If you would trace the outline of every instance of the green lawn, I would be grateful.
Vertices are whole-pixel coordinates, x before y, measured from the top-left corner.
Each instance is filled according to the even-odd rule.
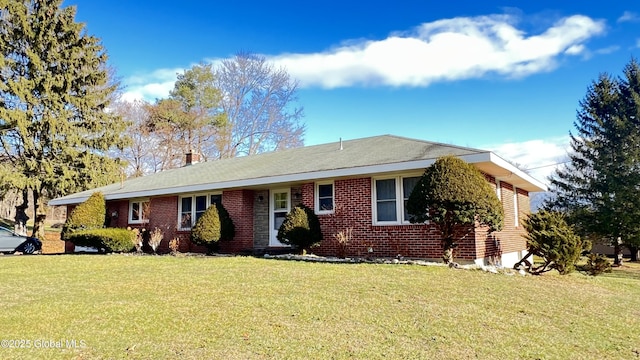
[[[634,269],[612,276],[589,278],[582,275],[527,277],[498,275],[476,271],[402,265],[332,264],[293,262],[242,257],[208,257],[61,255],[57,256],[0,256],[0,339],[30,341],[30,349],[0,347],[0,359],[77,359],[116,358],[139,359],[300,359],[311,358],[334,359],[627,359],[640,357],[640,282]],[[77,341],[78,348],[68,348],[65,341]]]

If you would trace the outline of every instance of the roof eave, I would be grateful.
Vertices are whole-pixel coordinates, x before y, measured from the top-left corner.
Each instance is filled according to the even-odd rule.
[[[330,178],[348,177],[362,175],[368,175],[426,168],[434,163],[436,159],[424,159],[420,160],[395,163],[309,172],[240,180],[165,188],[131,192],[120,192],[112,194],[106,193],[105,200],[118,200],[168,195],[235,188],[242,188]],[[547,191],[545,185],[493,153],[489,152],[480,153],[458,156],[463,160],[474,165],[483,171],[502,181],[508,182],[517,187],[530,192]],[[59,198],[50,201],[49,205],[54,206],[79,204],[87,200],[90,194],[85,196]]]

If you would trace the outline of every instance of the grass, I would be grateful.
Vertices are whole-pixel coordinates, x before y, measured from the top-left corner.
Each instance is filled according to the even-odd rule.
[[[59,255],[55,256],[0,256],[0,304],[0,338],[31,340],[31,349],[0,348],[0,359],[169,359],[173,358],[276,359],[320,358],[397,359],[621,359],[638,358],[640,351],[640,265],[602,277],[590,278],[581,275],[528,277],[497,275],[476,271],[455,270],[440,267],[358,264],[320,264],[238,257],[197,257],[94,255]],[[61,341],[61,348],[33,348],[43,340]],[[64,340],[75,340],[85,347],[67,348]]]

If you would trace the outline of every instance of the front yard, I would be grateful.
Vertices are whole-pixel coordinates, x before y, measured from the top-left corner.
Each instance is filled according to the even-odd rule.
[[[528,277],[497,275],[484,272],[404,265],[336,264],[305,263],[244,257],[84,255],[55,255],[51,256],[0,256],[0,303],[4,305],[0,317],[1,340],[21,340],[28,348],[10,347],[3,341],[0,358],[161,359],[165,358],[284,359],[314,358],[413,359],[604,359],[627,359],[640,357],[640,270],[636,264],[608,276],[589,278],[581,275]]]

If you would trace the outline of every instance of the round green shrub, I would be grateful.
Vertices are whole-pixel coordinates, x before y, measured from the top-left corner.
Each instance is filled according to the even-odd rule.
[[[318,245],[322,240],[322,234],[318,217],[311,209],[301,204],[292,209],[287,215],[278,231],[277,238],[280,242],[293,246],[303,252],[310,248]]]
[[[191,241],[196,244],[207,246],[210,251],[216,251],[219,240],[232,240],[235,235],[235,227],[231,218],[225,208],[220,204],[215,203],[215,206],[210,206],[197,221],[191,232]]]
[[[84,202],[75,207],[71,213],[67,218],[62,230],[61,237],[64,240],[68,240],[69,234],[79,229],[98,229],[104,227],[106,216],[106,205],[104,197],[101,192],[95,192]]]
[[[131,230],[120,228],[103,228],[101,229],[78,230],[68,235],[68,240],[78,246],[94,247],[100,251],[109,252],[130,252],[135,249],[136,233]]]

